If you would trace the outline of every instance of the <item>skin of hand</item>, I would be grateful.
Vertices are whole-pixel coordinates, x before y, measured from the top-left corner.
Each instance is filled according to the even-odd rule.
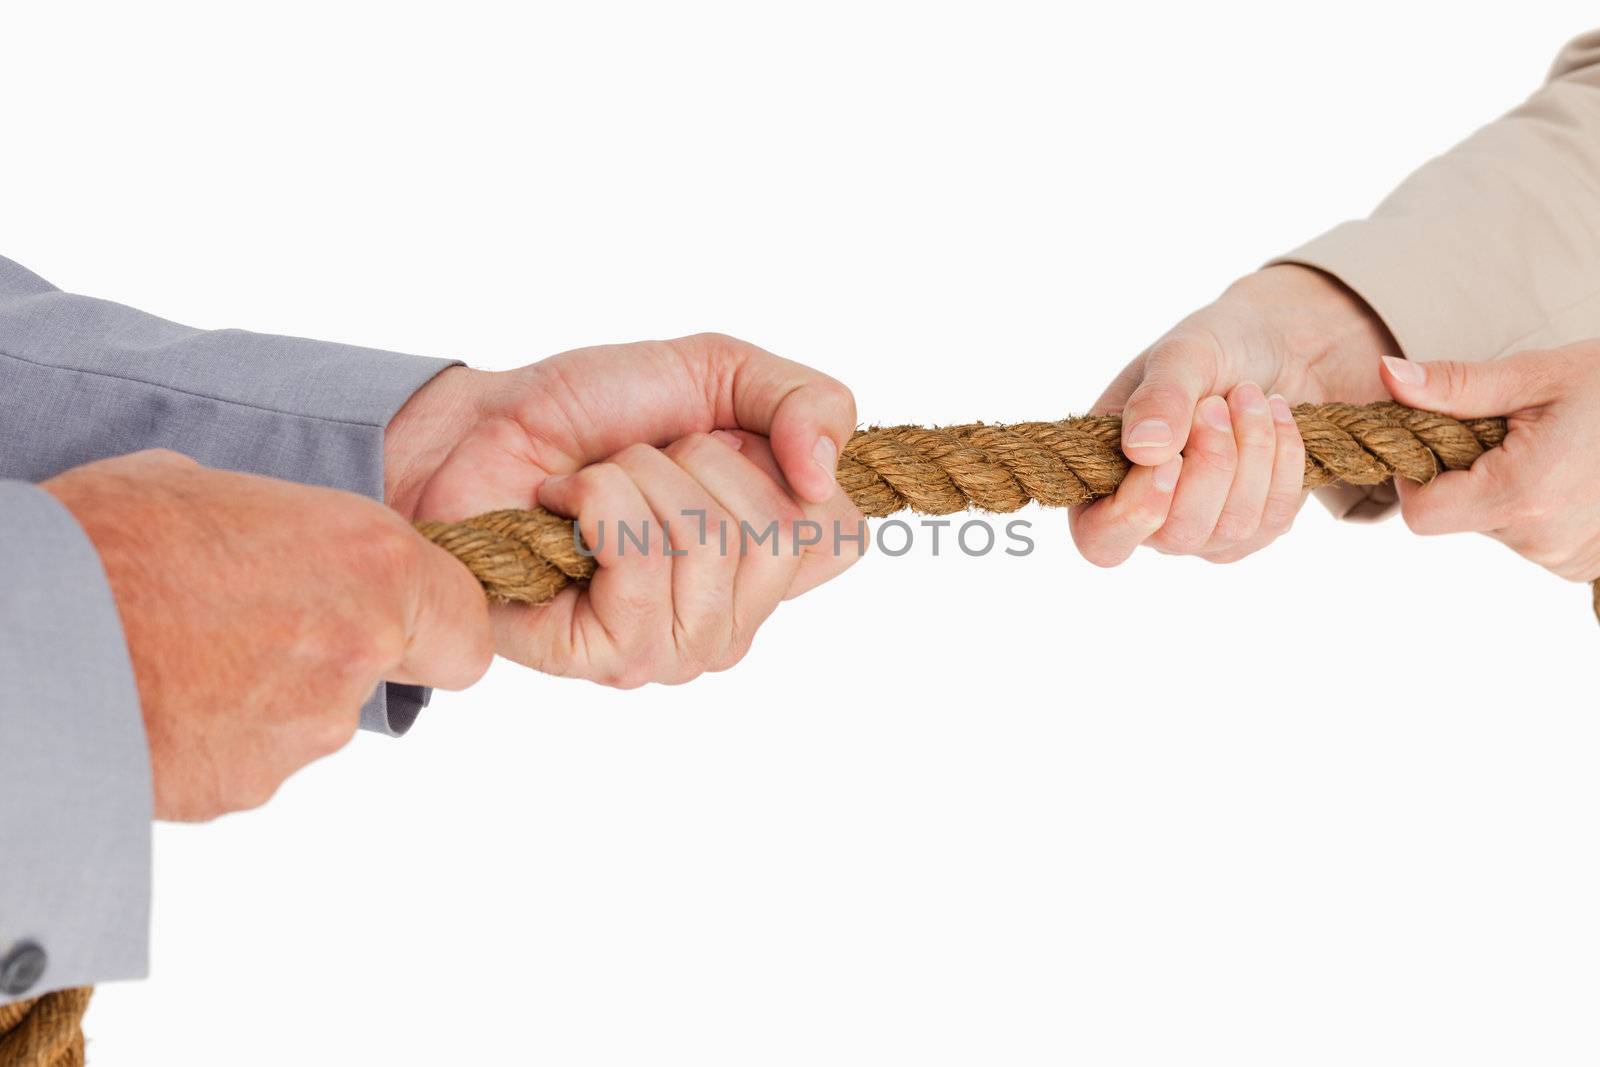
[[[1361,299],[1328,274],[1297,265],[1274,265],[1239,280],[1213,303],[1187,317],[1125,368],[1097,402],[1094,411],[1123,413],[1123,450],[1135,466],[1114,495],[1072,510],[1073,539],[1087,560],[1101,566],[1118,566],[1142,543],[1167,553],[1197,555],[1214,562],[1232,562],[1261,549],[1289,529],[1302,504],[1303,448],[1289,405],[1340,400],[1359,404],[1388,398],[1378,369],[1381,356],[1398,352],[1398,346],[1380,319]]]
[[[570,587],[539,609],[504,604],[490,609],[499,653],[542,671],[628,688],[651,682],[680,683],[741,660],[758,628],[781,600],[801,594],[841,572],[858,558],[866,544],[835,540],[835,522],[847,538],[865,530],[864,521],[833,480],[837,456],[856,426],[853,396],[833,378],[728,336],[704,334],[672,340],[579,349],[509,372],[447,369],[412,397],[385,432],[387,500],[406,517],[454,520],[490,510],[540,505],[576,519],[587,543],[595,547],[599,571],[587,587]],[[651,533],[647,552],[619,537],[621,525]],[[742,523],[758,533],[777,523],[777,542],[741,539]]]
[[[460,563],[422,538],[393,510],[354,494],[205,468],[173,452],[147,451],[79,466],[42,483],[78,520],[98,552],[122,621],[149,741],[157,818],[192,821],[259,806],[298,768],[343,746],[357,729],[361,705],[381,680],[463,689],[479,678],[492,658],[492,639],[483,591]]]
[[[1481,456],[1469,470],[1443,473],[1425,485],[1396,481],[1404,519],[1414,532],[1427,535],[1469,531],[1483,533],[1506,544],[1520,555],[1566,579],[1585,582],[1600,577],[1600,341],[1587,341],[1547,351],[1532,351],[1484,363],[1383,361],[1388,387],[1399,402],[1462,418],[1508,416],[1508,434],[1502,445]]]

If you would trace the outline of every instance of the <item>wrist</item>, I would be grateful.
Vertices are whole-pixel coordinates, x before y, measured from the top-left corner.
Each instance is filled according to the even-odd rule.
[[[456,365],[437,374],[413,394],[386,425],[384,437],[384,502],[408,518],[412,518],[421,490],[475,419],[484,372]]]
[[[1269,324],[1282,343],[1287,359],[1294,365],[1297,402],[1364,402],[1387,398],[1378,373],[1381,356],[1401,354],[1395,338],[1371,306],[1334,276],[1316,269],[1295,264],[1274,264],[1241,278],[1228,288],[1218,302],[1242,301]]]
[[[182,497],[172,493],[170,481],[195,464],[188,458],[161,451],[150,451],[70,468],[39,484],[39,488],[53,496],[73,517],[96,552],[118,614],[143,713],[148,722],[164,700],[161,658],[150,653],[160,626],[149,606],[167,601],[171,558],[151,549],[147,530],[170,530],[187,524]],[[129,469],[156,470],[160,476],[144,480],[129,480]]]

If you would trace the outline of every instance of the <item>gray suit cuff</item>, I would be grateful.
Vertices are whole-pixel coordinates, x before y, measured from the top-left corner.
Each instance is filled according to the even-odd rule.
[[[117,612],[98,555],[69,512],[45,491],[27,483],[0,482],[0,743],[0,987],[0,1002],[65,987],[143,976],[147,971],[152,803],[150,765],[137,691]],[[33,984],[20,989],[21,981],[40,962],[44,969]]]
[[[403,735],[409,730],[422,710],[431,700],[432,690],[426,687],[397,683],[386,683],[378,687],[364,706],[361,713],[361,728],[395,737]]]
[[[351,345],[235,330],[200,330],[111,302],[66,292],[0,256],[0,477],[37,482],[92,460],[158,447],[181,452],[208,466],[347,490],[383,500],[384,429],[398,409],[436,374],[458,361],[405,355]],[[428,693],[415,686],[379,686],[362,711],[362,727],[391,735],[405,733],[427,702]]]

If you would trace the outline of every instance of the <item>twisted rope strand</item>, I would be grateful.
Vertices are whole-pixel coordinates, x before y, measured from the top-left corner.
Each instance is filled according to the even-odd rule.
[[[836,476],[844,492],[866,516],[883,517],[905,509],[938,516],[972,508],[1001,513],[1016,511],[1033,501],[1052,508],[1074,506],[1115,492],[1130,466],[1120,449],[1121,421],[1118,416],[1086,416],[1059,421],[996,425],[977,423],[939,428],[908,426],[873,428],[857,432],[840,455]],[[1293,413],[1307,450],[1303,486],[1310,489],[1332,484],[1375,485],[1396,476],[1423,483],[1445,470],[1462,470],[1506,438],[1504,419],[1459,420],[1390,403],[1359,405],[1333,403],[1296,406]],[[596,564],[576,540],[570,520],[538,509],[497,511],[454,523],[418,521],[419,533],[463,561],[495,602],[543,604],[569,584],[591,578]],[[0,1067],[82,1067],[81,1019],[91,990],[78,988],[0,1007]],[[1600,615],[1600,583],[1595,584],[1595,607]]]
[[[57,991],[26,1001],[0,1005],[0,1067],[82,1067],[85,1061],[85,1043],[80,1024],[93,990],[85,987]]]
[[[939,516],[972,508],[995,513],[1013,512],[1034,501],[1049,507],[1071,507],[1113,493],[1130,467],[1121,450],[1121,418],[1098,414],[1057,421],[996,425],[977,423],[937,428],[910,426],[875,427],[857,432],[842,451],[837,468],[838,483],[851,501],[868,517],[882,517],[904,510]],[[1443,470],[1463,470],[1506,437],[1504,419],[1460,420],[1388,402],[1366,405],[1336,403],[1299,406],[1292,410],[1307,450],[1303,485],[1310,490],[1332,484],[1373,485],[1398,477],[1424,483]],[[596,565],[575,540],[571,521],[538,508],[494,512],[455,523],[417,522],[422,535],[458,557],[481,582],[492,601],[538,605],[550,600],[569,583],[589,579]]]

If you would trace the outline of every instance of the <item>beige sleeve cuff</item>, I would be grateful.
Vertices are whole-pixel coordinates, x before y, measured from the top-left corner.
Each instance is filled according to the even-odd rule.
[[[1376,486],[1361,487],[1347,486],[1331,486],[1316,490],[1314,494],[1322,505],[1337,519],[1350,522],[1367,523],[1377,522],[1390,517],[1398,508],[1398,499],[1392,483],[1384,483]]]
[[[1413,173],[1366,220],[1347,222],[1272,262],[1306,265],[1333,275],[1368,303],[1394,335],[1404,356],[1414,360],[1486,361],[1515,351],[1560,345],[1600,335],[1600,34],[1599,30],[1570,42],[1556,63],[1549,82],[1528,101]],[[1395,510],[1395,491],[1388,484],[1371,490],[1325,490],[1318,494],[1337,516],[1359,520],[1380,518]]]
[[[1371,230],[1371,220],[1346,223],[1266,265],[1293,264],[1315,268],[1333,276],[1363,299],[1378,315],[1398,341],[1401,355],[1422,351],[1429,335],[1426,321],[1410,321],[1401,311],[1406,305],[1403,284],[1397,284],[1393,272],[1403,258],[1384,254],[1392,249],[1393,235]],[[1372,523],[1392,517],[1398,507],[1398,498],[1392,482],[1373,486],[1330,486],[1315,491],[1316,498],[1337,520]]]

